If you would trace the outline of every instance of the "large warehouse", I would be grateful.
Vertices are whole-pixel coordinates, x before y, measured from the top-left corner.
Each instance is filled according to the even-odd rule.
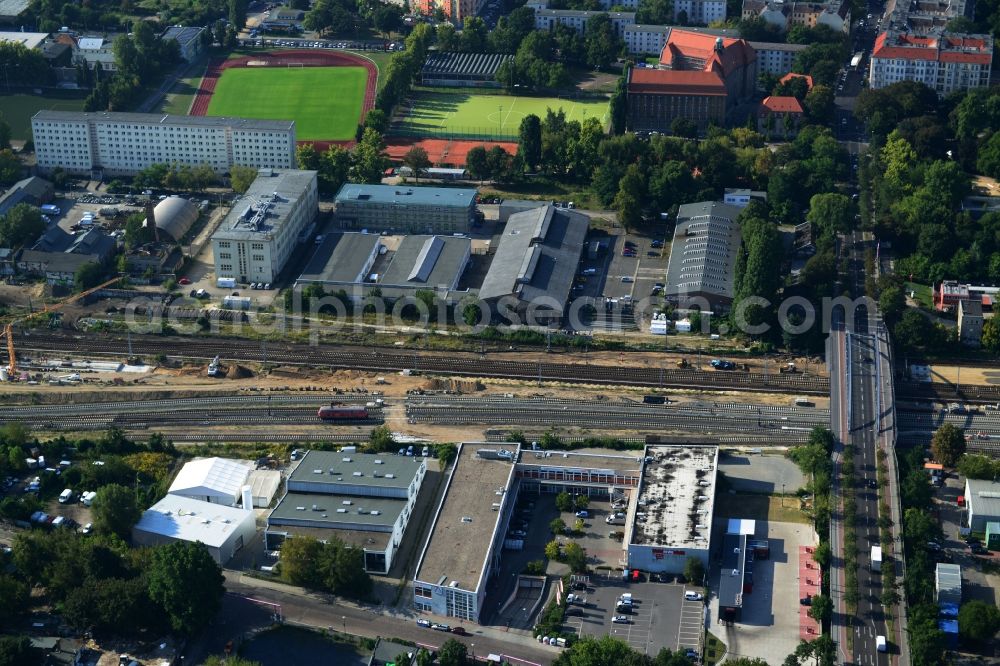
[[[548,204],[511,215],[505,227],[492,262],[480,290],[480,299],[487,302],[495,312],[514,311],[521,319],[521,323],[543,325],[562,321],[581,257],[590,219],[584,215]],[[529,312],[533,321],[525,321]]]
[[[309,536],[322,540],[335,536],[344,542],[363,550],[366,572],[383,574],[389,572],[406,530],[426,472],[426,458],[410,456],[356,453],[348,449],[341,452],[309,451],[288,477],[287,492],[268,518],[265,539],[266,548],[273,549],[285,539],[297,536]]]
[[[227,506],[236,506],[241,500],[241,494],[253,467],[235,460],[214,457],[190,461],[184,465],[169,488],[167,493]]]
[[[668,263],[664,295],[683,309],[698,304],[705,310],[705,304],[714,311],[728,311],[734,297],[734,274],[737,254],[741,244],[741,234],[738,218],[742,210],[739,206],[707,201],[681,205],[678,211]]]
[[[969,479],[966,481],[965,500],[967,508],[967,517],[966,526],[977,532],[985,532],[987,523],[1000,521],[1000,483],[993,481]]]
[[[223,566],[256,535],[255,511],[207,502],[178,495],[169,494],[143,513],[142,517],[132,530],[132,543],[141,546],[152,546],[168,544],[178,541],[200,542],[205,545],[215,561]]]
[[[501,87],[496,78],[497,71],[502,63],[513,58],[510,54],[437,52],[429,55],[421,71],[422,84],[426,86],[459,87]]]
[[[642,481],[634,502],[630,502],[628,518],[629,528],[626,534],[629,567],[650,572],[683,573],[688,557],[697,557],[708,569],[708,564],[718,462],[718,446],[647,446],[643,466]]]

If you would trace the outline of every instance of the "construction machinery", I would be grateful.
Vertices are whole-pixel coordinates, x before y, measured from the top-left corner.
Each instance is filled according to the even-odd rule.
[[[40,310],[21,317],[15,318],[4,325],[3,333],[6,338],[8,357],[8,372],[10,378],[14,378],[17,370],[16,352],[14,343],[13,328],[15,324],[30,321],[32,318],[57,311],[121,280],[123,276],[119,276],[93,287],[68,297],[53,304],[47,305]]]

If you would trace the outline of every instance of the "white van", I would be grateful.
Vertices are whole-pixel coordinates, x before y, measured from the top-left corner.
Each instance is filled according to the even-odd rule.
[[[883,653],[888,651],[886,637],[879,634],[876,638],[876,650]]]
[[[685,591],[685,600],[692,601],[699,601],[703,598],[702,594],[694,591]]]
[[[63,503],[63,504],[67,503],[72,500],[73,495],[73,491],[67,488],[63,490],[58,499],[59,503]]]

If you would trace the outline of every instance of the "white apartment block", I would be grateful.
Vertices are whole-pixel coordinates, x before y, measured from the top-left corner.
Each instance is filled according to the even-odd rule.
[[[625,26],[623,33],[624,40],[628,54],[659,56],[668,39],[672,26],[637,24]]]
[[[262,169],[245,195],[235,204],[212,237],[214,264],[217,278],[231,277],[240,282],[273,282],[282,269],[299,241],[299,236],[314,220],[318,212],[317,171]]]
[[[700,24],[707,25],[715,21],[725,21],[727,14],[727,8],[725,0],[675,0],[673,4],[674,20],[679,21],[686,17],[684,24]]]
[[[557,25],[565,25],[574,29],[577,33],[583,34],[588,20],[592,17],[607,12],[617,36],[623,37],[625,28],[635,24],[635,12],[611,12],[541,9],[535,11],[535,30],[551,30]]]
[[[988,86],[993,52],[993,41],[992,36],[949,33],[931,36],[919,36],[894,30],[890,30],[879,35],[872,52],[869,76],[870,88],[878,89],[903,81],[915,81],[923,83],[934,90],[942,97],[953,92]]]
[[[757,55],[756,65],[757,69],[757,74],[768,73],[779,77],[792,71],[792,64],[796,56],[808,47],[802,44],[790,44],[763,42],[748,42]]]
[[[208,163],[216,172],[224,173],[233,165],[273,168],[293,168],[295,164],[295,121],[260,120],[226,117],[178,116],[159,114],[96,112],[76,112],[41,110],[31,118],[38,168],[44,172],[60,167],[71,173],[90,176],[95,170],[109,176],[130,176],[154,163],[178,163],[193,166]]]

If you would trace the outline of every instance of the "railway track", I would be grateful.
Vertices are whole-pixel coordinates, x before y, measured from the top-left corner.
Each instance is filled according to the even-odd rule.
[[[728,432],[753,432],[775,436],[802,438],[813,426],[828,424],[829,414],[824,410],[786,408],[737,404],[716,405],[712,407],[646,405],[624,401],[576,401],[566,400],[502,398],[488,400],[442,397],[411,397],[406,402],[407,421],[451,425],[486,425],[571,426],[599,430],[662,431],[711,433]]]
[[[905,381],[896,383],[896,393],[898,399],[935,401],[936,402],[960,402],[976,404],[987,404],[1000,402],[1000,386],[988,385],[965,385],[958,387],[948,384]]]
[[[131,337],[131,351],[134,355],[152,357],[162,354],[175,358],[207,361],[220,354],[226,362],[258,363],[266,358],[269,363],[390,373],[404,371],[456,376],[503,378],[543,382],[552,381],[583,384],[613,385],[700,390],[737,390],[743,392],[785,393],[801,395],[828,395],[830,383],[824,378],[794,374],[771,374],[730,371],[707,371],[688,369],[637,367],[506,360],[459,352],[449,354],[401,351],[392,349],[292,343],[262,343],[236,338],[212,338],[145,336]],[[128,340],[122,337],[34,332],[14,336],[22,355],[99,355],[125,359],[130,349]]]

